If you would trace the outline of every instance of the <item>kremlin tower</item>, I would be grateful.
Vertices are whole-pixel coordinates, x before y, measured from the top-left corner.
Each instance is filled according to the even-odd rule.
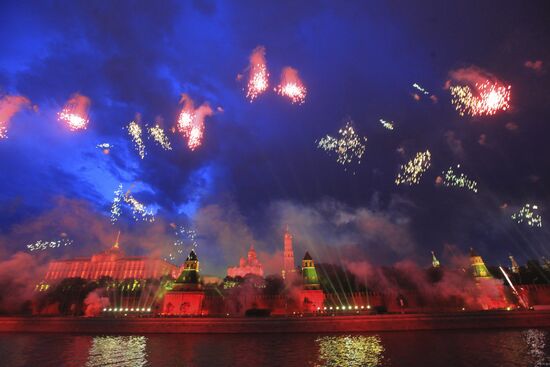
[[[315,312],[321,310],[324,304],[324,292],[322,291],[313,260],[309,253],[307,251],[302,261],[302,279],[303,283],[302,289],[300,292],[300,299],[301,309],[305,312]]]
[[[470,262],[473,276],[476,280],[481,279],[488,279],[493,277],[489,272],[482,258],[475,252],[473,248],[470,248]]]
[[[203,315],[203,309],[204,293],[201,289],[199,270],[199,263],[198,258],[194,250],[191,250],[184,263],[184,267],[180,275],[173,284],[172,288],[167,291],[163,301],[162,314],[167,315]]]
[[[289,231],[288,226],[287,227],[284,236],[284,254],[282,275],[283,279],[291,278],[291,274],[294,274],[296,270],[294,262],[294,255],[292,241],[293,238]]]

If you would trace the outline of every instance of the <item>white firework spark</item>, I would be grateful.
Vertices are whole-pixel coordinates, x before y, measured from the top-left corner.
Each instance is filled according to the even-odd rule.
[[[361,138],[355,131],[352,125],[352,121],[348,121],[345,126],[338,131],[339,135],[338,138],[328,135],[320,140],[319,139],[317,147],[329,152],[335,152],[337,156],[337,162],[343,165],[351,164],[355,159],[359,165],[361,163],[361,159],[365,152],[367,137]]]
[[[152,139],[165,150],[172,150],[171,144],[164,130],[157,124],[156,125],[152,127],[148,127],[149,134]]]
[[[445,171],[443,173],[443,184],[448,187],[454,187],[465,188],[472,191],[476,193],[478,192],[477,186],[477,182],[468,178],[464,173],[456,174],[451,166]],[[460,165],[457,165],[456,169],[460,169]]]
[[[515,213],[510,217],[518,223],[522,223],[525,222],[528,226],[533,227],[542,227],[542,219],[541,215],[537,213],[539,209],[537,205],[532,205],[527,203],[516,213]]]
[[[128,132],[141,159],[144,159],[145,154],[145,148],[142,137],[142,129],[140,125],[134,121],[133,121],[128,124],[127,128]]]

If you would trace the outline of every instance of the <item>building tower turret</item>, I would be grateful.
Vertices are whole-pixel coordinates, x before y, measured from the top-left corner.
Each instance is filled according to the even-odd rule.
[[[291,235],[287,226],[284,236],[284,251],[283,268],[282,273],[283,279],[285,279],[295,272],[294,255],[292,242],[293,236]]]
[[[492,276],[489,272],[482,258],[475,252],[473,248],[470,248],[470,258],[471,268],[473,276],[477,279],[482,278],[492,278]]]
[[[511,262],[511,269],[512,273],[519,274],[519,266],[515,259],[512,255],[509,255],[509,258]]]
[[[303,285],[304,289],[320,289],[320,283],[316,271],[313,260],[309,253],[307,251],[302,261],[302,271]]]
[[[200,277],[199,274],[199,263],[198,258],[194,250],[191,250],[184,263],[184,268],[180,275],[175,282],[174,289],[181,288],[190,289],[195,288],[199,288]]]
[[[438,268],[440,267],[440,263],[438,259],[436,257],[434,251],[431,251],[432,257],[432,267],[434,268]]]

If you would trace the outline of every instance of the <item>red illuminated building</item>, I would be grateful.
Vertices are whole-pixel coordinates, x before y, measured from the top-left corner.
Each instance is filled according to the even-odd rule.
[[[232,267],[228,267],[227,271],[227,275],[234,278],[238,276],[243,277],[249,274],[256,275],[262,277],[264,274],[263,267],[257,258],[255,250],[252,244],[247,256],[247,259],[241,258],[240,261],[239,266]]]
[[[117,240],[113,246],[105,251],[94,255],[90,258],[79,258],[67,260],[58,260],[50,262],[45,278],[46,282],[79,277],[88,280],[96,280],[102,277],[109,277],[115,280],[159,278],[165,275],[177,276],[178,271],[178,267],[170,263],[158,258],[140,257],[126,257]]]

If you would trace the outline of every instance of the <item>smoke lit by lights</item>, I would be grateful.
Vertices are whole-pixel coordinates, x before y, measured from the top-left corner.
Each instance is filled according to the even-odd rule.
[[[31,103],[28,99],[22,96],[17,96],[7,95],[0,98],[0,139],[6,139],[8,136],[8,126],[12,117],[24,106],[27,106]]]
[[[183,107],[178,117],[176,125],[179,132],[183,134],[184,138],[187,139],[187,145],[189,149],[193,151],[201,145],[203,140],[205,127],[205,118],[212,115],[213,111],[208,103],[204,103],[195,110],[193,100],[187,95],[183,93],[180,103],[183,103]]]

